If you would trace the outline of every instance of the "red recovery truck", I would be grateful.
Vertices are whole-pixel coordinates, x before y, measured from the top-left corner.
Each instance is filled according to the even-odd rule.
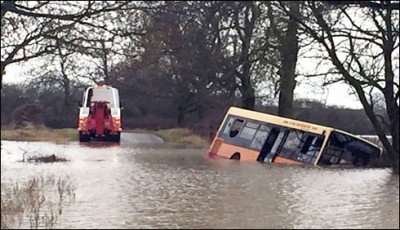
[[[107,140],[119,143],[122,130],[121,125],[121,111],[119,97],[119,93],[116,88],[103,84],[99,84],[87,88],[84,93],[82,103],[79,109],[79,118],[78,129],[80,142],[89,142],[93,138],[100,140]]]

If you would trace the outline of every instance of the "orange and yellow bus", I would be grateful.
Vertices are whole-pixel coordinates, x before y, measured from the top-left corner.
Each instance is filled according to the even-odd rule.
[[[244,161],[253,161],[279,163],[294,164],[335,165],[361,166],[374,165],[382,154],[382,148],[368,141],[347,132],[333,128],[259,112],[234,107],[230,107],[223,120],[210,147],[208,155],[212,158],[217,158],[234,159]]]

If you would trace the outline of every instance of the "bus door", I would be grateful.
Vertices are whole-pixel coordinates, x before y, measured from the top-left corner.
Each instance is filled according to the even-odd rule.
[[[263,147],[261,149],[258,157],[257,160],[258,161],[272,162],[273,159],[278,149],[282,139],[285,134],[284,130],[281,128],[277,127],[273,127],[270,132],[264,143]]]

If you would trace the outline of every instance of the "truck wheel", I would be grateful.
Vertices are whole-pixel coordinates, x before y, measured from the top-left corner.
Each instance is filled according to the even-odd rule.
[[[120,142],[120,133],[115,134],[117,135],[112,135],[110,138],[112,142]]]
[[[89,142],[90,140],[90,136],[88,135],[82,134],[80,131],[79,136],[79,141],[82,142]]]

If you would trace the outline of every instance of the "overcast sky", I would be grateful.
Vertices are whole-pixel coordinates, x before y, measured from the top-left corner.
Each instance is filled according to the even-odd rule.
[[[337,83],[328,87],[322,88],[318,86],[318,82],[307,81],[301,80],[295,89],[295,99],[304,98],[316,99],[316,100],[324,102],[328,105],[336,105],[342,107],[356,109],[360,109],[363,107],[355,95],[350,94],[351,90],[348,85]],[[23,72],[20,66],[13,64],[6,67],[6,74],[3,78],[3,83],[15,83],[24,81]]]

